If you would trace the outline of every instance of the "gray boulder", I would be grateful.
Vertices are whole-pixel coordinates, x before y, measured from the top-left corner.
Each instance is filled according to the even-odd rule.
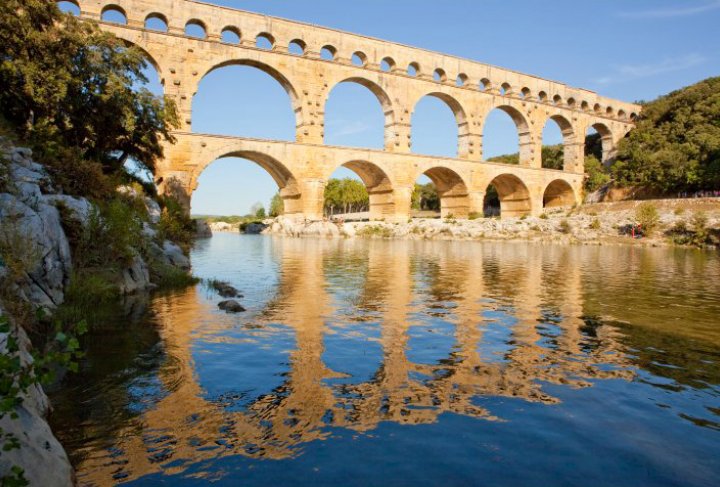
[[[236,301],[231,299],[229,300],[221,301],[218,305],[219,308],[229,313],[234,313],[246,311],[247,310]]]

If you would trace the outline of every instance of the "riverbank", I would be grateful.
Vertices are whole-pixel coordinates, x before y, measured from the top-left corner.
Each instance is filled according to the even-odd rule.
[[[549,210],[541,216],[499,219],[495,218],[482,218],[471,220],[462,220],[450,218],[414,218],[404,223],[391,223],[380,221],[344,222],[338,219],[332,221],[304,222],[284,217],[280,217],[268,222],[267,234],[298,236],[313,236],[343,238],[394,238],[424,240],[480,240],[572,243],[594,245],[621,244],[658,246],[679,245],[700,245],[717,245],[720,237],[720,199],[715,198],[695,199],[625,201],[585,205],[577,208]],[[639,212],[641,207],[652,208],[656,215],[652,230],[643,234]]]
[[[14,147],[1,139],[5,146],[0,153],[0,325],[0,351],[5,358],[1,368],[4,402],[0,414],[1,452],[0,457],[0,479],[45,486],[74,486],[73,467],[45,420],[51,409],[43,388],[51,374],[70,366],[80,347],[79,334],[86,325],[92,326],[92,317],[103,305],[165,286],[179,286],[193,281],[188,257],[182,247],[168,237],[175,223],[155,198],[147,194],[137,185],[120,186],[104,202],[64,194],[44,166],[35,162],[29,149]]]

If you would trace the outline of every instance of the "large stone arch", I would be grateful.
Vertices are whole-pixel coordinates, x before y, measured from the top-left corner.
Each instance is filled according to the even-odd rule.
[[[192,95],[196,94],[200,84],[204,78],[214,71],[230,66],[247,66],[255,68],[267,74],[280,84],[287,93],[289,97],[292,109],[295,115],[296,129],[296,135],[295,140],[298,139],[297,135],[304,123],[302,100],[300,95],[293,82],[278,69],[269,64],[252,59],[246,58],[235,59],[227,60],[214,64],[206,69],[195,85]]]
[[[118,30],[115,34],[126,46],[135,48],[142,52],[148,62],[157,72],[162,85],[165,86],[165,80],[166,74],[162,64],[157,60],[162,58],[162,53],[153,54],[151,51],[152,47],[149,45],[142,45],[137,42],[137,37],[133,35],[127,35],[125,30]]]
[[[495,187],[500,201],[500,214],[501,218],[512,217],[519,217],[532,214],[532,201],[530,192],[527,185],[516,175],[509,173],[503,173],[495,177],[487,183],[485,189],[491,185]]]
[[[588,130],[593,127],[600,136],[602,151],[602,155],[601,162],[606,165],[608,165],[612,163],[615,157],[615,137],[611,129],[604,122],[591,122],[585,132],[585,136]]]
[[[435,185],[441,204],[441,217],[445,217],[468,218],[470,211],[470,201],[468,185],[461,175],[453,169],[441,166],[435,166],[428,169],[423,170],[422,174],[426,175]]]
[[[352,160],[339,165],[351,170],[358,175],[363,182],[367,189],[369,197],[369,211],[371,220],[379,220],[393,218],[396,213],[396,206],[393,192],[394,188],[394,184],[388,175],[388,172],[377,164],[366,160]],[[329,180],[332,174],[338,167],[333,167],[331,171],[324,177],[325,181]]]
[[[562,135],[563,155],[563,170],[568,170],[577,166],[577,158],[583,156],[576,149],[578,148],[577,139],[573,125],[566,117],[560,114],[552,114],[547,119],[543,125],[543,128],[547,126],[551,121],[557,124],[560,129]]]
[[[392,150],[396,138],[394,128],[397,121],[395,107],[391,98],[383,88],[379,84],[364,77],[356,76],[351,76],[340,80],[333,84],[327,91],[323,105],[323,120],[325,116],[327,104],[334,89],[343,83],[355,83],[368,89],[377,99],[383,112],[384,120],[384,146],[386,150]]]
[[[200,174],[208,167],[217,160],[228,157],[236,157],[252,161],[269,173],[278,186],[281,197],[283,201],[284,213],[288,215],[302,213],[303,211],[300,188],[296,176],[284,163],[269,155],[261,152],[248,150],[230,150],[224,149],[216,152],[210,157],[195,166],[190,176],[189,200],[197,187]]]
[[[544,189],[542,203],[544,208],[572,207],[576,203],[577,199],[575,192],[571,184],[563,179],[557,179],[550,182]]]
[[[413,114],[417,106],[424,98],[429,97],[435,98],[441,100],[452,112],[456,122],[458,131],[457,150],[458,157],[465,156],[467,143],[469,136],[469,127],[467,113],[461,103],[453,96],[443,92],[435,91],[424,92],[416,99],[411,104]],[[412,117],[411,122],[412,125]],[[412,134],[412,126],[411,131]]]
[[[532,165],[533,158],[532,147],[532,136],[528,120],[524,114],[518,109],[509,105],[499,105],[491,107],[483,117],[480,129],[480,133],[484,135],[487,119],[491,112],[495,110],[499,110],[507,114],[512,120],[516,127],[518,136],[519,164],[522,166],[528,166]],[[484,156],[481,151],[481,160]]]

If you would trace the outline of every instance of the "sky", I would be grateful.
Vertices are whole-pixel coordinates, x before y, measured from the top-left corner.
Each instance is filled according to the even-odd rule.
[[[451,3],[427,0],[307,0],[216,0],[207,2],[330,27],[451,54],[596,91],[602,95],[627,101],[647,100],[720,73],[720,0],[614,0],[592,1],[568,0],[456,0]],[[214,71],[204,78],[193,101],[193,132],[294,140],[294,118],[286,92],[271,77],[253,68],[233,66]],[[192,199],[193,214],[245,214],[256,201],[266,205],[278,188],[267,172],[248,160],[226,158],[215,162],[204,171]],[[326,110],[326,144],[382,148],[383,118],[379,103],[367,89],[352,83],[338,85],[331,93]],[[437,99],[425,98],[416,105],[412,120],[413,153],[455,156],[457,147],[457,128],[449,108]],[[492,112],[483,138],[485,157],[518,151],[516,129],[506,114]],[[560,143],[560,129],[551,121],[545,129],[544,144]],[[348,169],[340,169],[335,175],[339,177],[354,176]]]

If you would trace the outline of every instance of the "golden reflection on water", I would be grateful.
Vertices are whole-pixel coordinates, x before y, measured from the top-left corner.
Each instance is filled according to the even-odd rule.
[[[152,304],[166,358],[157,374],[165,393],[136,419],[119,426],[112,441],[112,455],[95,445],[75,454],[82,483],[104,485],[114,476],[128,481],[160,470],[170,475],[184,471],[189,464],[234,455],[270,459],[290,458],[302,453],[302,445],[329,437],[329,426],[366,433],[386,421],[412,425],[436,422],[441,414],[449,412],[488,421],[505,421],[502,415],[479,405],[478,397],[512,397],[552,406],[561,400],[546,390],[546,383],[573,388],[591,387],[594,381],[606,379],[633,380],[637,372],[622,329],[599,320],[589,330],[587,315],[624,319],[639,327],[662,328],[657,315],[668,324],[691,313],[677,299],[672,307],[661,296],[648,304],[649,292],[660,292],[658,279],[692,279],[717,273],[717,260],[695,263],[700,254],[669,260],[667,251],[635,253],[631,250],[502,244],[481,246],[464,243],[329,241],[308,239],[274,239],[271,253],[278,263],[278,282],[273,296],[262,305],[239,316],[217,313],[216,299],[200,288],[154,299]],[[194,366],[194,342],[259,343],[259,337],[271,337],[280,329],[289,329],[295,338],[281,387],[263,393],[247,407],[233,408],[233,397],[209,400]],[[369,381],[343,382],[348,375],[323,363],[327,336],[339,334],[377,341],[382,351],[381,363]],[[412,362],[410,338],[414,332],[433,336],[434,317],[452,325],[452,348],[442,360],[425,363]],[[680,331],[717,343],[717,331],[699,316],[694,326]],[[380,332],[374,338],[355,330],[359,323],[376,322]],[[504,330],[506,337],[488,348],[486,334]]]

